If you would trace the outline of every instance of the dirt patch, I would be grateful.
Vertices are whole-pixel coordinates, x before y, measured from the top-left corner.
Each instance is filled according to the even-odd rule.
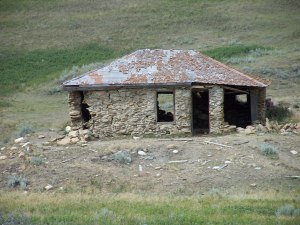
[[[18,144],[13,145],[17,148],[11,150],[12,145],[1,151],[1,155],[5,155],[9,158],[0,161],[1,173],[0,178],[0,190],[8,190],[7,183],[10,176],[14,175],[26,177],[30,182],[28,188],[34,191],[42,190],[48,183],[55,187],[51,190],[74,191],[99,190],[103,192],[118,193],[123,192],[146,193],[183,194],[228,193],[249,193],[260,191],[274,190],[280,192],[299,191],[300,179],[290,179],[285,176],[300,175],[299,151],[300,141],[300,135],[285,136],[276,134],[255,135],[247,135],[235,134],[215,137],[211,136],[192,137],[186,140],[174,140],[148,139],[134,140],[130,139],[103,141],[95,141],[82,145],[56,146],[49,141],[57,134],[49,132],[44,134],[45,139],[38,139],[39,134],[35,134],[27,138],[31,144],[29,152]],[[276,147],[279,153],[278,158],[274,159],[260,154],[260,147],[264,142]],[[114,154],[123,151],[131,157],[130,161],[115,160]],[[36,164],[30,161],[33,156],[42,160],[42,164]],[[292,154],[290,150],[296,150],[298,154]],[[25,157],[19,155],[21,151],[25,152]]]

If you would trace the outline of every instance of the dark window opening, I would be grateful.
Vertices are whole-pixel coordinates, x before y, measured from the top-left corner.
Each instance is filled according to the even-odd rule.
[[[224,120],[230,125],[235,125],[238,127],[242,127],[244,128],[249,125],[252,124],[251,117],[251,111],[250,94],[248,94],[233,92],[226,90],[224,92]]]
[[[82,92],[80,92],[81,96],[81,105],[80,103],[82,118],[84,122],[88,122],[91,118],[91,116],[89,110],[88,111],[89,106],[86,102],[85,104],[84,97],[84,93]]]
[[[173,122],[174,120],[174,93],[172,92],[157,92],[157,122]]]
[[[196,134],[198,133],[202,134],[209,133],[209,97],[208,90],[194,90],[192,93],[192,99],[193,119],[193,133]]]

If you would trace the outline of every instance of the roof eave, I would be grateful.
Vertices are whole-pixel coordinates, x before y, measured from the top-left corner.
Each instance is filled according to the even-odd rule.
[[[68,91],[82,91],[101,90],[119,89],[122,88],[134,89],[143,88],[162,88],[169,87],[167,88],[174,87],[189,87],[193,84],[191,82],[187,83],[186,82],[184,83],[168,83],[150,84],[146,83],[140,84],[107,84],[87,85],[63,85],[62,88],[63,90]]]

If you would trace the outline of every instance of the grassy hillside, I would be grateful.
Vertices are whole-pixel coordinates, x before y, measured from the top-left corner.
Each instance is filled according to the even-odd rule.
[[[203,50],[236,44],[255,45],[276,49],[276,53],[272,53],[262,58],[253,66],[259,69],[272,68],[276,74],[276,69],[283,69],[289,72],[292,65],[299,63],[300,19],[300,3],[296,0],[283,1],[277,0],[256,1],[216,0],[189,0],[185,1],[175,0],[153,0],[149,1],[131,0],[126,1],[114,0],[88,1],[71,0],[61,1],[27,0],[21,1],[1,0],[0,5],[0,41],[1,94],[29,85],[46,81],[58,76],[60,71],[70,68],[74,65],[81,65],[113,58],[133,50],[141,48],[191,48],[199,50]],[[270,65],[270,62],[276,62],[276,65]]]
[[[247,1],[241,0],[144,0],[104,0],[94,1],[66,0],[62,1],[28,0],[19,1],[15,0],[0,0],[0,74],[1,78],[0,87],[0,102],[1,122],[0,129],[3,135],[8,130],[15,129],[21,123],[32,117],[32,111],[28,105],[34,105],[36,115],[41,115],[33,122],[43,121],[48,114],[38,113],[39,109],[44,107],[49,96],[43,94],[48,87],[55,85],[53,81],[62,76],[65,70],[70,70],[75,66],[80,67],[91,63],[100,62],[104,63],[131,51],[142,48],[189,49],[199,50],[246,72],[271,77],[277,89],[294,89],[291,93],[295,94],[294,90],[299,83],[300,71],[300,16],[300,2],[296,0],[266,0],[262,1],[256,0]],[[65,95],[56,95],[57,105],[64,99]],[[51,112],[60,115],[67,110],[61,106],[61,112],[55,111]],[[23,112],[21,117],[13,113]],[[26,90],[23,94],[14,94]],[[57,117],[66,120],[66,116]],[[278,95],[277,91],[271,93]]]

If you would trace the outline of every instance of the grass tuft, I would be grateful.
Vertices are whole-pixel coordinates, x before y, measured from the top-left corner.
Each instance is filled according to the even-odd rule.
[[[29,183],[27,179],[25,177],[21,176],[11,176],[10,178],[9,176],[8,183],[8,187],[13,188],[18,187],[16,186],[20,186],[23,190],[27,188],[27,186]]]
[[[19,137],[23,137],[27,134],[33,133],[34,131],[34,130],[31,125],[27,124],[22,124],[20,128],[19,129],[18,135]]]
[[[30,158],[30,162],[33,166],[34,165],[38,166],[44,163],[44,161],[41,157],[37,156],[33,156]]]
[[[3,225],[30,225],[32,224],[30,220],[26,214],[22,213],[10,213],[6,215],[0,212],[0,224]]]
[[[23,123],[19,129],[18,136],[20,137],[24,137],[26,135],[34,132],[34,130],[31,125],[24,123],[24,125]]]
[[[289,204],[286,204],[277,209],[275,214],[277,215],[275,216],[300,216],[300,209],[296,209],[293,205]]]
[[[47,92],[48,95],[54,95],[62,92],[62,88],[59,86],[53,86],[55,87],[51,87]]]
[[[275,157],[278,155],[278,152],[276,147],[272,145],[268,144],[262,144],[260,147],[261,154],[266,156]]]

